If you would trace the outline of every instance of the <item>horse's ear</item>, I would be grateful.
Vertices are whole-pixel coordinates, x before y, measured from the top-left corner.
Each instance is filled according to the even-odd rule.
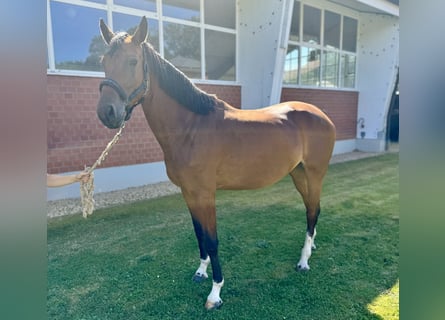
[[[132,42],[137,45],[138,45],[146,40],[148,28],[147,24],[147,20],[145,16],[143,16],[139,25],[134,34],[133,33]]]
[[[100,26],[101,34],[105,42],[109,45],[111,41],[111,40],[114,36],[115,35],[111,29],[107,26],[103,20],[104,19],[100,19]]]

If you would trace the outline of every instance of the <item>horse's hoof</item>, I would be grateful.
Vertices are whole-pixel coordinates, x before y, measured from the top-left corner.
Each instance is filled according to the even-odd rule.
[[[204,274],[196,273],[192,278],[193,282],[197,283],[201,283],[202,282],[208,278],[208,276]]]
[[[302,264],[297,264],[296,269],[298,271],[302,272],[306,272],[310,270],[310,269],[309,265],[305,264],[306,265]]]
[[[205,307],[208,311],[209,310],[219,309],[221,306],[223,302],[222,300],[219,300],[215,302],[212,302],[208,300],[207,301],[205,305]]]

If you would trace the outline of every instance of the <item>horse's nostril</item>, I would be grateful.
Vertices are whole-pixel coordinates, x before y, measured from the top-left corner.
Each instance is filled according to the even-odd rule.
[[[109,120],[114,119],[115,117],[115,111],[113,105],[108,105],[106,108],[106,115]]]

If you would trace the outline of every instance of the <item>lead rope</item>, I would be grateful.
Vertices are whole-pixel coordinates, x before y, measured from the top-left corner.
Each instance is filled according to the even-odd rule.
[[[124,120],[118,131],[113,138],[108,144],[104,150],[94,164],[90,167],[85,167],[86,172],[90,174],[90,178],[85,182],[81,180],[80,183],[80,190],[82,207],[82,214],[85,219],[87,216],[92,214],[94,210],[95,202],[93,198],[94,188],[94,175],[93,171],[96,167],[100,165],[103,160],[105,159],[112,147],[116,144],[120,137],[125,126],[125,122]]]

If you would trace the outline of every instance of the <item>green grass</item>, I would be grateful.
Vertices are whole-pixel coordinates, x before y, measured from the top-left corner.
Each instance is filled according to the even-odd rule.
[[[218,223],[220,258],[226,283],[221,292],[224,303],[220,310],[206,311],[203,305],[211,288],[211,279],[199,285],[190,281],[199,263],[198,251],[190,217],[181,195],[176,195],[98,210],[86,220],[79,215],[48,219],[48,286],[47,309],[49,319],[286,319],[398,319],[399,204],[398,197],[398,154],[389,154],[376,157],[332,165],[326,177],[321,204],[322,210],[317,227],[316,249],[309,261],[312,270],[302,273],[294,271],[304,239],[306,222],[304,206],[289,177],[271,187],[253,191],[222,191],[217,194]]]

